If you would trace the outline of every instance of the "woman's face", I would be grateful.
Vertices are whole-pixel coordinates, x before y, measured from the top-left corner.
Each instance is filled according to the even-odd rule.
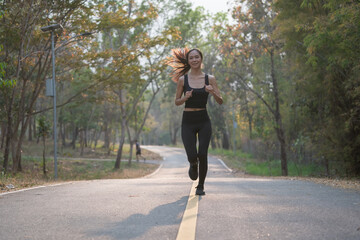
[[[188,55],[188,62],[191,68],[199,68],[201,67],[202,59],[200,53],[196,50],[191,51]]]

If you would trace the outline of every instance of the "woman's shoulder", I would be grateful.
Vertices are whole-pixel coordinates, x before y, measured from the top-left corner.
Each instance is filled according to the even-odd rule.
[[[182,84],[184,83],[184,79],[185,79],[184,75],[180,77],[179,76],[178,82]]]
[[[215,76],[211,75],[212,74],[207,74],[208,76],[209,81],[212,82],[216,81]]]

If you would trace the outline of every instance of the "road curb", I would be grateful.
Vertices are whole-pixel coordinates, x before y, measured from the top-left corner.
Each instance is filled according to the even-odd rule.
[[[225,168],[226,168],[230,173],[234,171],[228,167],[221,159],[217,158],[217,159],[224,167]]]
[[[153,176],[159,172],[163,165],[163,163],[161,163],[157,169],[153,172],[145,176],[141,177],[142,178],[149,178]],[[165,157],[163,157],[163,161],[165,161]]]
[[[8,192],[0,193],[0,197],[6,195],[11,194],[33,190],[42,188],[51,187],[62,186],[60,185],[70,184],[74,182],[63,182],[65,183],[61,183],[49,185],[44,185],[28,188],[26,188],[18,190]]]

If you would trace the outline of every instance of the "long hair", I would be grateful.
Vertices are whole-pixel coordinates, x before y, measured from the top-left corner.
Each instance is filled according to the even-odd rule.
[[[203,58],[202,54],[200,50],[195,48],[190,50],[186,47],[182,49],[180,48],[170,50],[172,51],[172,56],[168,58],[167,63],[167,64],[173,68],[173,69],[170,75],[171,76],[173,81],[177,82],[179,78],[187,73],[190,69],[191,68],[188,62],[188,56],[190,52],[195,50],[199,52],[201,59]]]

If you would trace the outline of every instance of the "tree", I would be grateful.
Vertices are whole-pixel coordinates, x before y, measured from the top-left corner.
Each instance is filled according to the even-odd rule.
[[[275,25],[272,24],[275,14],[272,8],[272,1],[263,1],[259,0],[251,1],[244,1],[242,0],[238,2],[242,4],[246,3],[247,9],[244,13],[240,5],[234,8],[233,13],[234,20],[237,21],[235,25],[228,27],[228,31],[231,38],[225,41],[224,50],[228,57],[233,60],[229,63],[242,71],[237,70],[233,71],[235,78],[233,82],[256,96],[267,108],[273,117],[275,122],[274,127],[280,146],[281,165],[282,175],[288,175],[287,163],[286,142],[282,116],[280,106],[280,98],[279,77],[278,68],[276,62],[280,57],[278,49],[280,45],[273,36]],[[262,69],[262,73],[256,70],[255,66],[259,63],[259,61],[266,61],[267,65]]]
[[[222,62],[220,55],[221,45],[221,41],[218,37],[219,33],[219,28],[216,26],[223,26],[227,22],[227,18],[226,14],[222,13],[217,13],[215,16],[208,15],[207,22],[206,26],[204,30],[208,33],[205,38],[205,42],[201,48],[205,57],[203,62],[204,64],[204,68],[203,70],[205,73],[215,75],[219,86],[226,102],[228,98],[226,92],[224,88],[225,78],[225,74],[226,70],[221,66]],[[224,149],[230,149],[229,130],[228,132],[226,113],[226,106],[215,104],[213,98],[209,98],[208,105],[209,103],[209,114],[212,121],[212,132],[213,132],[211,140],[212,147],[215,147],[215,141],[221,142],[221,147]]]
[[[169,38],[173,36],[175,31],[171,29],[164,29],[160,34],[152,36],[149,33],[151,24],[158,16],[155,6],[152,2],[144,1],[138,3],[134,1],[129,1],[126,3],[119,3],[112,1],[105,1],[105,5],[99,6],[98,12],[101,17],[99,21],[98,29],[104,32],[105,39],[102,44],[106,46],[95,55],[97,60],[93,63],[99,73],[98,79],[107,79],[109,85],[113,89],[112,93],[116,95],[118,99],[120,114],[119,120],[120,122],[120,142],[115,163],[115,169],[120,168],[120,164],[123,146],[125,142],[126,132],[128,132],[128,136],[130,137],[128,124],[136,109],[138,104],[147,88],[153,80],[153,78],[143,79],[143,74],[146,70],[141,66],[140,62],[151,55],[151,49],[156,46],[165,45]],[[101,64],[99,64],[99,57],[101,57]]]
[[[5,100],[4,98],[0,98],[0,106],[1,104],[0,111],[1,135],[1,145],[0,149],[2,149],[4,145],[4,140],[6,136],[6,142],[4,146],[9,146],[10,142],[10,139],[8,135],[8,130],[6,127],[6,122],[5,117],[6,119],[5,108],[2,107],[5,106]],[[11,91],[11,89],[15,87],[16,83],[16,80],[12,79],[6,79],[6,71],[5,73],[6,63],[4,62],[0,62],[0,91],[3,92]],[[9,149],[10,148],[6,147],[4,155],[5,155],[3,165],[3,172],[6,173],[8,169],[8,159]],[[0,53],[2,50],[4,45],[0,45]],[[7,121],[8,121],[12,120],[8,118]],[[0,15],[0,20],[2,16],[3,15]]]
[[[340,1],[336,0],[316,1],[308,0],[286,1],[280,0],[275,4],[279,14],[276,21],[279,26],[277,33],[285,42],[286,55],[296,87],[296,102],[294,106],[304,119],[307,124],[303,127],[305,135],[309,136],[319,159],[324,159],[325,165],[328,170],[326,174],[356,175],[360,174],[359,142],[360,130],[358,120],[360,116],[359,103],[359,43],[358,39],[359,33],[360,3],[356,1]]]
[[[38,137],[42,138],[43,146],[43,174],[46,175],[46,139],[48,136],[51,130],[50,124],[43,115],[42,117],[38,118]]]
[[[7,165],[10,151],[12,151],[13,167],[13,172],[21,171],[21,146],[37,100],[44,87],[45,78],[50,68],[50,41],[48,37],[46,42],[44,42],[44,37],[39,27],[48,25],[48,23],[53,21],[61,24],[66,27],[70,24],[74,23],[73,15],[82,16],[86,15],[87,9],[86,4],[82,1],[77,0],[72,2],[59,2],[51,3],[47,1],[27,1],[23,2],[19,1],[3,1],[1,6],[4,13],[1,26],[1,41],[3,44],[4,50],[1,55],[1,61],[6,63],[6,70],[5,78],[7,82],[13,80],[18,83],[9,91],[3,91],[1,95],[4,100],[6,119],[6,134],[4,157],[4,165]],[[54,40],[57,42],[63,33],[58,32]],[[76,28],[80,24],[75,24],[71,27]]]

